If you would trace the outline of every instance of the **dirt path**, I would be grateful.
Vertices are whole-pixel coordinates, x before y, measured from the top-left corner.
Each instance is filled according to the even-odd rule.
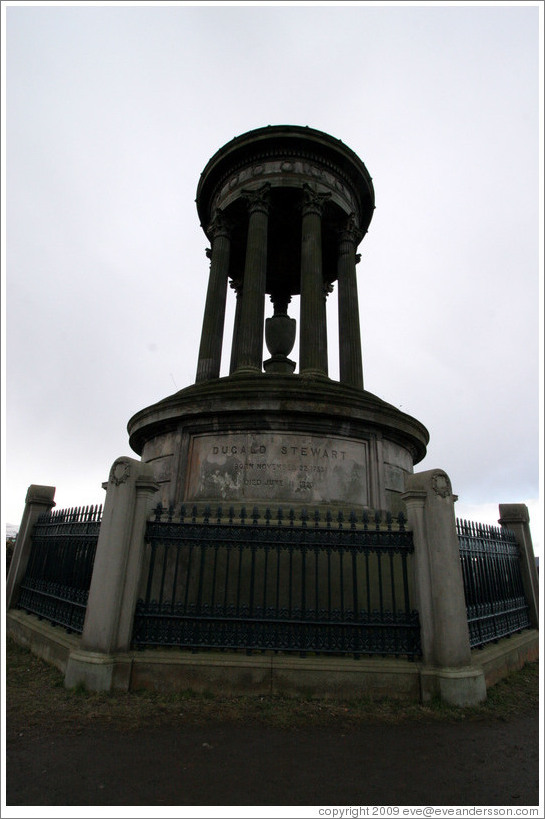
[[[286,729],[216,722],[203,725],[175,725],[123,731],[110,726],[57,731],[52,727],[35,727],[8,737],[7,760],[7,805],[106,806],[237,806],[306,805],[311,806],[390,805],[537,806],[539,795],[539,738],[537,709],[533,707],[506,721],[493,720],[450,723],[405,723],[401,725],[361,725],[350,728],[315,727]]]

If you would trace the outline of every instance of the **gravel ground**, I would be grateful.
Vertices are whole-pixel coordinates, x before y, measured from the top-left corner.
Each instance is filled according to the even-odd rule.
[[[8,643],[6,683],[6,768],[7,806],[178,806],[180,815],[191,816],[190,806],[211,806],[210,816],[223,816],[229,806],[258,806],[308,806],[308,816],[318,816],[317,806],[491,806],[530,807],[539,805],[539,756],[538,667],[536,662],[494,687],[485,706],[465,712],[435,704],[428,707],[390,702],[335,702],[320,700],[297,701],[262,697],[228,698],[187,692],[174,696],[145,693],[102,695],[64,689],[60,673],[12,643]]]
[[[330,728],[281,729],[272,727],[225,724],[166,726],[122,732],[112,727],[87,728],[76,733],[58,733],[54,728],[25,731],[9,742],[7,762],[7,805],[92,806],[192,806],[445,805],[536,806],[538,802],[539,775],[538,768],[539,746],[537,714],[529,712],[506,722],[475,722],[448,724],[363,725],[350,730]]]

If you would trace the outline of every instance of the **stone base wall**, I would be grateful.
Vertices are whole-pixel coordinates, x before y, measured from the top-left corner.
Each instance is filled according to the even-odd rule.
[[[385,440],[376,431],[360,432],[359,438],[266,429],[248,431],[202,432],[195,433],[180,425],[178,430],[154,438],[143,449],[142,460],[151,466],[160,489],[160,499],[163,506],[200,503],[223,505],[318,506],[387,510],[396,514],[404,508],[401,499],[405,477],[413,472],[410,453],[396,443]],[[211,427],[223,426],[219,418]],[[184,441],[180,450],[178,441]]]
[[[81,638],[77,635],[68,633],[59,627],[55,627],[33,615],[27,614],[19,610],[11,609],[8,613],[6,619],[6,635],[18,644],[28,649],[35,655],[55,667],[64,674],[66,669],[70,654],[80,646]]]
[[[301,657],[291,655],[262,654],[250,655],[228,652],[206,652],[194,654],[176,649],[131,651],[110,655],[102,655],[81,650],[81,638],[67,634],[35,617],[12,609],[7,616],[6,635],[57,667],[65,676],[65,684],[70,687],[83,683],[94,690],[134,690],[181,691],[189,689],[203,692],[241,694],[327,697],[340,699],[362,696],[377,698],[389,697],[409,701],[431,701],[459,671],[429,667],[421,663],[397,659],[370,658],[357,660],[331,657]],[[537,630],[527,630],[483,649],[472,652],[471,665],[475,678],[484,675],[488,687],[538,657],[539,638]],[[465,678],[471,684],[471,675],[464,671]]]

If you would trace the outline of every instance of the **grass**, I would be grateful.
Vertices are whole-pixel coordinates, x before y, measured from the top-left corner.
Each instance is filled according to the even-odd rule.
[[[114,727],[122,732],[164,725],[204,724],[218,722],[252,725],[258,724],[287,729],[295,729],[312,726],[350,729],[363,724],[400,724],[417,721],[505,720],[537,706],[539,695],[539,667],[537,662],[528,664],[491,688],[485,704],[469,709],[459,709],[434,700],[431,704],[407,703],[392,699],[373,700],[365,697],[343,701],[309,697],[293,698],[281,696],[229,696],[195,692],[190,689],[175,693],[165,693],[146,691],[102,693],[89,692],[82,685],[70,690],[64,688],[62,674],[57,670],[9,639],[6,646],[6,673],[7,737],[52,726],[58,731],[82,731],[87,727]]]

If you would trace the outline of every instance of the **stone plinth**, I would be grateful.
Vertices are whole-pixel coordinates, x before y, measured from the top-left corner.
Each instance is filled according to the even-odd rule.
[[[128,426],[131,446],[152,468],[160,489],[159,498],[165,506],[203,501],[215,504],[334,505],[400,511],[405,477],[424,456],[429,433],[418,421],[369,393],[328,379],[316,380],[297,375],[275,375],[264,373],[219,379],[191,386],[140,412],[131,419]]]

